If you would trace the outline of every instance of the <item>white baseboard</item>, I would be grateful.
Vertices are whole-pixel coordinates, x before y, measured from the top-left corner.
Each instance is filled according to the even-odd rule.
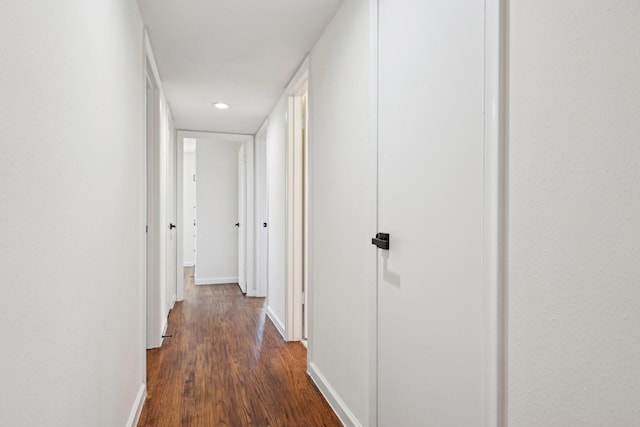
[[[126,427],[136,427],[143,408],[147,393],[146,392],[146,384],[141,384],[141,385],[134,402],[127,422]]]
[[[310,362],[308,368],[308,373],[311,378],[345,427],[362,427],[362,425],[348,408],[344,401],[340,397],[314,363]]]
[[[284,325],[277,316],[272,310],[271,307],[267,307],[267,315],[282,337],[282,338],[286,340],[285,334],[285,330]]]
[[[184,268],[195,267],[195,263],[193,262],[185,262],[183,265]]]
[[[223,277],[221,278],[196,278],[195,285],[207,285],[228,284],[234,284],[238,283],[238,277]]]

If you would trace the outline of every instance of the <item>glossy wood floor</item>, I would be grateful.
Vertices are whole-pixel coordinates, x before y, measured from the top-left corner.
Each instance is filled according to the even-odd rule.
[[[237,285],[193,286],[192,269],[185,269],[185,301],[176,304],[170,315],[167,334],[174,337],[165,339],[162,348],[147,351],[148,395],[138,426],[177,427],[182,426],[205,427],[223,426],[232,427],[257,426],[290,427],[341,426],[340,422],[306,373],[306,349],[299,343],[285,343],[265,314],[265,299],[245,298]]]

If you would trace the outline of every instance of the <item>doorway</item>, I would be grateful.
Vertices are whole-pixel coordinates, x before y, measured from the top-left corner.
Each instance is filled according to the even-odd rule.
[[[254,181],[253,135],[216,133],[210,132],[178,131],[179,172],[177,178],[179,221],[183,226],[178,262],[181,267],[194,267],[195,286],[236,283],[247,296],[255,296],[254,262],[255,254]],[[184,291],[184,279],[178,282],[178,293],[182,295]]]

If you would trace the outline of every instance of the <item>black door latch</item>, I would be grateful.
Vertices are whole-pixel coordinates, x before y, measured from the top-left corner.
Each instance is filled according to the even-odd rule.
[[[389,250],[390,240],[390,235],[387,233],[377,233],[375,238],[372,238],[372,244],[376,246],[381,249],[388,250]]]

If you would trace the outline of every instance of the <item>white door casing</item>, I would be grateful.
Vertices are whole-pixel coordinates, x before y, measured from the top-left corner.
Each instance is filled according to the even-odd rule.
[[[246,163],[247,161],[245,186],[246,192],[246,225],[245,230],[247,234],[245,252],[245,263],[246,269],[245,280],[247,287],[247,296],[254,296],[249,293],[248,286],[251,282],[253,276],[254,250],[254,238],[255,228],[253,224],[254,220],[253,205],[254,180],[252,167],[253,161],[253,148],[254,140],[252,135],[192,131],[186,130],[177,130],[177,139],[182,142],[186,139],[190,139],[206,141],[236,142],[245,147]],[[183,232],[193,233],[193,251],[198,252],[198,240],[197,233],[199,224],[196,223],[198,204],[197,197],[195,196],[194,206],[185,206],[181,203],[177,206],[183,219],[180,223],[186,222],[190,217],[192,221],[185,225]],[[178,294],[183,296],[183,280],[179,280]],[[197,183],[191,182],[193,186],[192,192],[197,193]],[[229,227],[236,229],[233,222],[225,222]],[[179,184],[178,192],[183,193],[184,187]],[[178,259],[178,265],[184,265],[184,259]],[[237,260],[233,260],[234,270],[237,269]],[[194,180],[193,175],[182,179]],[[233,275],[233,282],[237,281],[237,276]],[[238,217],[234,215],[234,221],[238,222]],[[185,194],[179,194],[178,197],[182,198]],[[194,167],[197,171],[197,160]],[[210,279],[205,277],[205,282]],[[234,211],[238,209],[236,204]],[[179,179],[184,176],[180,174]],[[196,283],[198,278],[196,273]]]
[[[306,220],[304,188],[305,189],[304,138],[306,117],[303,104],[308,91],[308,81],[309,57],[301,65],[289,83],[285,91],[287,95],[286,142],[286,205],[287,209],[286,226],[286,299],[285,322],[285,340],[290,341],[302,341],[304,331],[303,290],[305,258],[306,258],[304,237]]]
[[[162,336],[167,323],[166,293],[167,295],[166,280],[167,237],[166,230],[166,201],[167,193],[166,158],[167,154],[166,127],[168,120],[167,108],[163,98],[160,82],[148,38],[145,34],[146,111],[147,162],[146,167],[147,195],[147,264],[146,287],[146,348],[154,348],[162,346]]]
[[[289,101],[288,125],[289,129],[287,150],[288,150],[287,199],[288,204],[287,223],[287,306],[286,333],[288,341],[300,341],[303,337],[303,309],[304,247],[304,158],[303,134],[302,96],[290,96]]]

